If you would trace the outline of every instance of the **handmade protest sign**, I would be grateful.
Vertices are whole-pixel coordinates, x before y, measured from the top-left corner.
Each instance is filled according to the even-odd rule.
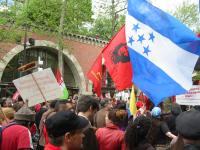
[[[196,105],[200,105],[200,85],[193,85],[193,87],[185,94],[181,95],[177,95],[176,98],[176,102],[181,105],[189,105],[193,106]]]
[[[20,78],[13,80],[13,82],[21,96],[24,101],[28,100],[28,105],[29,107],[39,103],[48,101],[53,100],[62,96],[62,92],[60,87],[59,86],[51,69],[49,67],[48,69],[30,74]]]

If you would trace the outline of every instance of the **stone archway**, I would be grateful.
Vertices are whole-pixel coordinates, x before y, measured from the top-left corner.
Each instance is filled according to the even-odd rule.
[[[76,58],[75,58],[73,54],[69,53],[68,49],[64,49],[63,52],[65,58],[66,58],[74,77],[79,89],[79,92],[83,94],[86,92],[86,83],[85,79],[84,74],[80,65]],[[0,79],[2,79],[2,76],[5,69],[8,64],[16,55],[24,50],[24,47],[21,45],[17,45],[16,47],[12,49],[4,56],[0,62],[0,69],[1,67],[0,74]],[[37,40],[36,39],[35,44],[33,47],[27,46],[27,48],[41,47],[47,47],[52,48],[56,51],[58,51],[58,45],[52,42],[43,40]]]

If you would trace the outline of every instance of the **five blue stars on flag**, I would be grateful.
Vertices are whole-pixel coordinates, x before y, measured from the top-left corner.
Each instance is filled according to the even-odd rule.
[[[140,42],[140,44],[142,44],[144,52],[143,50],[143,54],[146,54],[148,57],[149,52],[151,52],[150,47],[149,49],[149,45],[145,46],[143,46],[143,41],[147,40],[153,42],[154,42],[155,37],[153,32],[149,33],[149,39],[145,39],[144,35],[145,36],[144,34],[139,35],[141,34],[138,34],[138,39],[134,39],[133,36],[129,37],[129,39],[128,43],[132,44],[131,45],[135,42]],[[137,34],[137,32],[140,28],[139,23],[135,24],[133,24],[133,26],[132,30],[134,30]]]

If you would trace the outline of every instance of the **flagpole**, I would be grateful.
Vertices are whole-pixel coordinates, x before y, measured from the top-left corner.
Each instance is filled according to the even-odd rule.
[[[32,73],[31,75],[32,77],[36,84],[36,85],[38,88],[42,96],[45,101],[45,105],[47,106],[47,101],[42,91],[39,86],[39,85],[36,80],[34,76],[33,75]]]

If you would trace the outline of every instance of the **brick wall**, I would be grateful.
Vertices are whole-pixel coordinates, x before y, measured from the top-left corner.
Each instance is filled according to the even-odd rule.
[[[79,63],[85,75],[87,73],[97,56],[99,54],[103,47],[106,43],[105,41],[101,41],[83,36],[77,35],[75,36],[71,34],[72,35],[67,35],[64,39],[64,47],[72,54],[73,54]],[[57,38],[56,40],[55,36],[48,34],[42,34],[30,33],[29,31],[27,39],[28,38],[30,37],[35,39],[36,40],[43,40],[50,41],[56,44]],[[12,49],[18,45],[16,43],[0,42],[0,58],[3,58],[4,55]],[[21,41],[22,41],[23,44],[23,38]]]

